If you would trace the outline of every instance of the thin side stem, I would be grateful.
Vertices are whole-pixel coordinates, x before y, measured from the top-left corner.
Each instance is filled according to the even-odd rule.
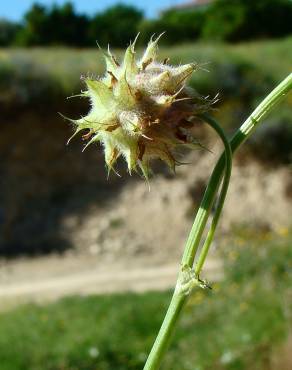
[[[225,170],[224,177],[220,194],[214,216],[213,217],[212,223],[201,251],[195,268],[195,275],[199,277],[201,271],[205,262],[208,253],[210,248],[211,243],[214,237],[215,231],[221,214],[228,189],[231,176],[232,164],[232,151],[230,145],[224,134],[224,136],[221,137],[224,143],[225,150],[224,154],[225,158]],[[201,117],[211,125],[217,125],[215,120],[206,114]]]
[[[205,224],[206,212],[208,216],[224,172],[225,164],[225,155],[223,152],[214,169],[202,201],[201,206],[194,223],[190,234],[182,260],[182,264],[186,264],[192,267],[198,246]],[[292,73],[287,78],[282,81],[261,103],[238,130],[230,142],[231,149],[233,153],[237,150],[240,145],[247,139],[256,128],[260,122],[275,106],[281,102],[284,98],[292,89]],[[158,370],[161,364],[164,355],[168,346],[177,321],[188,296],[181,295],[175,296],[177,294],[176,289],[161,328],[145,365],[144,370]],[[200,213],[201,209],[205,211]],[[204,225],[198,225],[202,222]]]
[[[221,127],[217,124],[215,120],[205,114],[200,116],[203,119],[216,130],[222,141],[225,149],[221,157],[223,157],[223,165],[219,167],[215,167],[209,181],[203,198],[195,219],[185,247],[182,263],[192,267],[196,253],[199,247],[201,238],[211,211],[221,180],[225,165],[225,158],[227,163],[227,175],[225,178],[222,190],[223,192],[220,198],[222,198],[222,209],[227,191],[231,173],[232,159],[232,152],[228,141]],[[211,243],[212,234],[208,235],[209,243]],[[216,228],[218,221],[215,220],[215,225],[213,222],[212,226]],[[219,209],[218,220],[221,212],[221,209]],[[207,252],[206,247],[203,252]],[[219,202],[218,206],[220,206]]]

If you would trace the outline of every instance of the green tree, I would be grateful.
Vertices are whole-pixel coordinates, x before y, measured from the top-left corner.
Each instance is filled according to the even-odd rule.
[[[88,43],[87,36],[87,32],[89,21],[87,17],[83,15],[76,14],[74,7],[71,2],[67,2],[62,6],[53,5],[50,9],[36,3],[32,7],[25,15],[23,29],[18,32],[17,39],[17,43],[24,46],[43,45],[59,45],[63,44],[71,46],[86,46]]]
[[[37,3],[35,3],[29,11],[25,14],[24,19],[24,25],[22,29],[18,33],[16,37],[16,43],[25,46],[47,44],[48,39],[50,30],[47,27],[47,19],[48,15],[45,7]]]
[[[139,24],[143,18],[143,12],[132,6],[119,4],[107,9],[107,10],[102,13],[97,14],[92,20],[89,29],[89,38],[92,44],[96,41],[102,45],[106,45],[110,43],[112,46],[119,47],[124,47],[129,41],[134,39],[138,32],[138,28]]]
[[[8,46],[12,44],[13,43],[18,30],[19,30],[20,26],[17,24],[9,21],[3,18],[4,19],[0,19],[0,46]]]
[[[217,0],[211,6],[208,12],[205,25],[203,31],[203,36],[210,39],[233,41],[247,40],[255,38],[263,38],[280,37],[292,33],[292,2],[289,0],[232,0]]]
[[[154,33],[158,34],[162,32],[166,32],[168,36],[161,40],[162,43],[169,44],[185,41],[190,42],[194,41],[198,39],[201,33],[205,18],[205,12],[197,11],[196,10],[190,11],[184,11],[170,10],[163,13],[159,19],[155,20],[146,20],[142,22],[140,26],[141,36],[143,43],[147,42]]]
[[[48,15],[47,24],[48,29],[50,29],[50,33],[49,44],[63,44],[71,46],[84,46],[88,45],[87,34],[87,30],[89,23],[87,16],[76,14],[75,10],[71,2],[66,2],[63,6],[59,7],[56,5],[54,5]]]

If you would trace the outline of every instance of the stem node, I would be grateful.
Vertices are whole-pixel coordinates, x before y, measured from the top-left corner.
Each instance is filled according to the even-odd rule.
[[[181,265],[181,267],[177,281],[174,294],[179,295],[183,295],[187,296],[191,294],[191,293],[195,287],[199,287],[203,289],[212,289],[207,281],[205,280],[200,279],[199,277],[192,268],[188,265]]]

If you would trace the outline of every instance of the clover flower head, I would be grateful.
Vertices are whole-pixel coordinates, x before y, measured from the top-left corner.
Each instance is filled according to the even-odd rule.
[[[174,169],[176,164],[173,149],[182,145],[191,146],[198,144],[190,132],[196,122],[196,115],[206,109],[208,104],[192,89],[186,86],[186,82],[197,69],[198,65],[194,63],[177,66],[171,66],[166,59],[162,62],[157,61],[158,41],[161,35],[155,39],[151,39],[141,58],[137,60],[135,50],[136,39],[126,50],[122,63],[119,63],[109,50],[106,52],[102,51],[106,64],[106,74],[100,78],[84,78],[87,89],[82,95],[89,98],[91,103],[91,109],[88,115],[77,120],[72,120],[76,129],[73,136],[82,131],[87,130],[82,139],[88,140],[85,148],[89,145],[95,143],[101,143],[104,149],[106,164],[109,170],[114,169],[115,162],[121,155],[125,159],[129,172],[141,170],[144,177],[148,178],[150,171],[150,164],[152,159],[158,158],[167,163],[170,168]]]

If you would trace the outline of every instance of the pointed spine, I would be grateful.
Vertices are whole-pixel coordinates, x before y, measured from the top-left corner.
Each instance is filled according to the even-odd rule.
[[[164,33],[163,31],[154,41],[152,36],[150,41],[142,58],[140,61],[140,67],[142,67],[144,63],[149,63],[147,62],[151,59],[153,61],[156,59],[158,46],[158,42]]]

